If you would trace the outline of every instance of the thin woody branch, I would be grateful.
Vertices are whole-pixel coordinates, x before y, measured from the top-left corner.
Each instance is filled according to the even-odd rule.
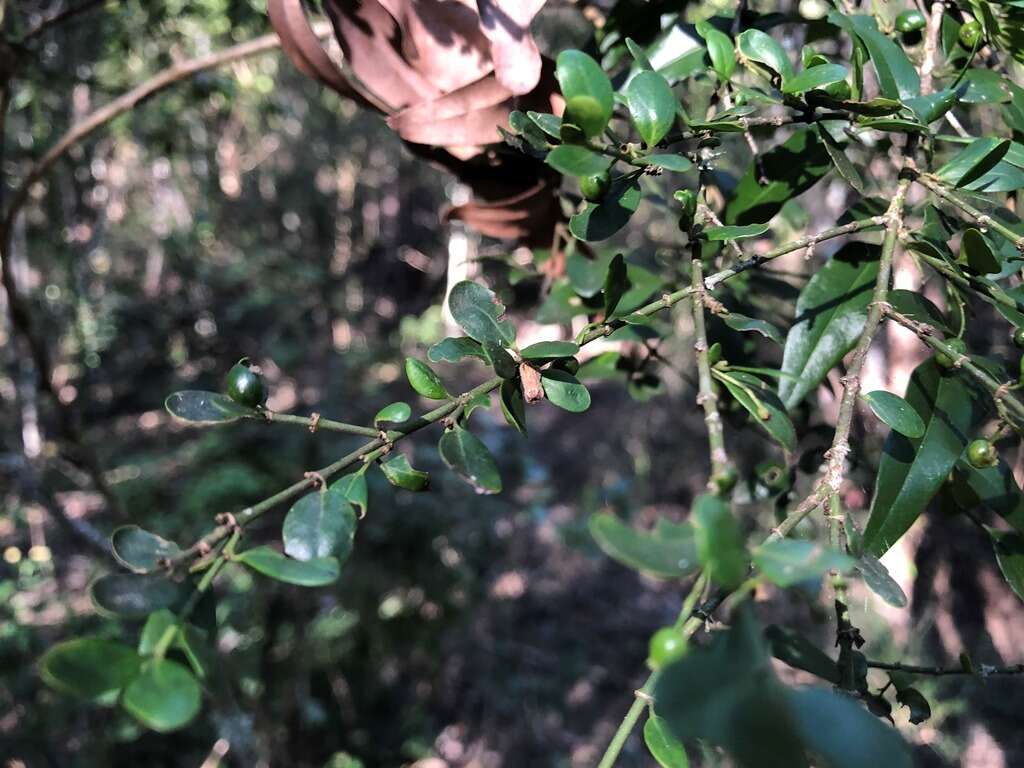
[[[983,228],[990,228],[1011,242],[1018,251],[1024,252],[1024,235],[1019,235],[997,219],[983,212],[963,197],[930,174],[920,174],[915,177],[914,181],[924,186],[946,202],[955,207],[976,221]]]
[[[1024,674],[1024,664],[1020,664],[1000,667],[982,664],[975,668],[927,666],[908,664],[900,662],[887,662],[868,660],[866,663],[869,668],[890,671],[902,672],[913,675],[936,676],[952,676],[956,675],[982,677],[1015,675]]]

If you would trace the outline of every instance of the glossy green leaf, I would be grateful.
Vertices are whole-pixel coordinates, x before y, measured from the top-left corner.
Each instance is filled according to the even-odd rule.
[[[663,76],[657,72],[644,70],[630,80],[625,90],[626,103],[633,122],[640,136],[648,147],[654,146],[666,136],[674,123],[676,114],[677,101],[671,89]]]
[[[950,88],[924,96],[919,96],[907,99],[902,103],[909,108],[923,125],[928,125],[942,117],[956,104],[958,89]]]
[[[348,502],[359,510],[359,518],[364,517],[368,509],[368,488],[364,473],[360,471],[346,475],[331,484],[330,489],[339,492]]]
[[[692,528],[688,524],[679,525],[660,518],[654,529],[647,531],[638,530],[627,525],[610,513],[599,513],[591,516],[589,524],[590,533],[602,551],[620,564],[646,574],[668,579],[681,578],[694,571],[697,566],[697,557]]]
[[[745,225],[728,225],[708,227],[702,230],[702,236],[709,241],[721,241],[742,239],[759,236],[769,231],[770,227],[767,223],[761,224],[755,224]]]
[[[909,383],[905,399],[926,424],[923,438],[910,439],[893,430],[885,440],[868,523],[864,533],[864,550],[880,558],[913,524],[943,483],[987,412],[987,403],[964,372],[941,369],[932,357],[915,369]]]
[[[159,569],[162,560],[179,555],[180,549],[176,543],[164,539],[135,525],[125,525],[114,530],[110,537],[114,558],[126,568],[138,574],[150,573]]]
[[[860,173],[846,154],[842,146],[823,125],[819,123],[818,132],[823,145],[841,177],[845,180],[857,191],[863,194],[865,190],[863,180]]]
[[[781,346],[785,343],[780,332],[774,325],[767,321],[759,318],[752,318],[742,314],[730,311],[727,315],[721,316],[722,321],[732,329],[741,332],[756,332]]]
[[[764,543],[752,552],[752,559],[754,564],[765,578],[778,586],[786,588],[808,580],[819,579],[832,569],[846,574],[853,569],[855,562],[853,558],[843,553],[826,548],[819,544],[804,540],[782,539]]]
[[[630,38],[626,36],[625,44],[631,55],[639,68],[643,70],[653,70],[654,68],[649,59],[646,53],[640,45]]]
[[[195,678],[189,670],[177,662],[165,659],[156,659],[146,663],[140,674],[125,687],[121,699],[121,706],[146,727],[162,733],[176,730],[188,724],[199,712],[201,700],[201,689]]]
[[[831,170],[832,162],[815,129],[804,129],[796,130],[784,143],[762,153],[760,166],[752,162],[742,177],[726,207],[724,220],[726,224],[747,224],[768,221],[779,212],[784,204],[810,188]],[[760,180],[762,172],[766,183],[762,184]]]
[[[457,426],[452,429],[445,431],[439,442],[439,453],[445,464],[463,478],[480,494],[490,494],[499,493],[502,489],[501,477],[493,457],[482,441],[466,429]]]
[[[878,390],[861,395],[861,396],[878,418],[893,429],[909,438],[919,438],[924,435],[925,425],[915,410],[902,398],[892,393],[881,390]]]
[[[556,63],[556,74],[566,105],[563,121],[579,126],[587,137],[592,138],[601,134],[610,120],[614,106],[614,95],[610,80],[595,60],[579,50],[565,50],[558,55]]]
[[[756,424],[788,451],[795,451],[797,442],[795,429],[786,412],[785,406],[776,394],[757,376],[742,371],[731,370],[718,378],[730,394],[750,415],[752,422]]]
[[[238,561],[267,577],[281,582],[300,586],[317,587],[333,583],[340,576],[340,563],[333,557],[325,557],[302,561],[287,557],[266,545],[243,551],[238,557]]]
[[[379,425],[385,423],[402,423],[408,420],[412,414],[411,408],[406,402],[395,402],[384,407],[375,415],[374,420],[375,425]]]
[[[787,690],[788,707],[800,735],[809,751],[820,757],[820,764],[829,768],[863,768],[867,766],[884,766],[888,768],[912,768],[910,751],[897,732],[868,711],[862,704],[849,695],[822,688],[805,687]]]
[[[983,137],[975,140],[935,172],[935,176],[941,181],[957,187],[966,185],[982,176],[996,165],[1006,154],[1010,147],[1010,140],[993,137]]]
[[[601,203],[587,203],[585,209],[570,218],[570,230],[575,237],[588,242],[604,240],[615,234],[627,223],[639,206],[642,197],[640,189],[636,181],[614,181],[611,189]]]
[[[522,349],[520,354],[523,359],[531,360],[548,361],[573,356],[577,354],[580,348],[576,343],[567,341],[542,341],[530,345]]]
[[[707,20],[696,23],[696,32],[704,39],[712,66],[721,81],[725,82],[729,81],[735,71],[736,61],[733,43],[729,36],[715,28]]]
[[[356,515],[353,507],[339,490],[328,488],[308,494],[297,501],[288,512],[283,523],[282,534],[285,553],[296,560],[306,561],[333,556],[343,563],[351,553],[356,524]]]
[[[553,405],[574,413],[584,412],[589,408],[591,401],[590,394],[584,385],[574,376],[565,371],[554,369],[549,369],[542,372],[541,383],[546,397]]]
[[[989,104],[1002,103],[1011,101],[1012,96],[1007,82],[998,72],[986,69],[970,69],[965,74],[963,81],[966,86],[959,98],[961,102],[971,104]]]
[[[898,583],[894,580],[885,567],[877,558],[870,554],[864,553],[859,557],[856,568],[861,575],[866,585],[877,595],[890,605],[897,608],[905,608],[908,604],[907,597]]]
[[[793,75],[792,66],[781,44],[759,29],[747,29],[737,37],[736,44],[742,60],[748,60],[762,64],[780,76],[784,85]]]
[[[685,749],[681,742],[673,736],[666,723],[652,712],[648,716],[643,729],[644,740],[649,752],[661,768],[688,768],[689,762]]]
[[[991,244],[978,228],[968,227],[962,234],[959,252],[959,259],[961,263],[966,263],[972,271],[978,274],[988,274],[999,273],[1002,269],[1002,265],[996,255]]]
[[[409,358],[405,359],[405,372],[408,380],[413,389],[420,395],[429,399],[442,400],[449,396],[442,382],[435,372],[425,363],[415,358]]]
[[[467,357],[475,357],[482,360],[486,360],[483,350],[479,342],[469,337],[448,337],[428,348],[427,358],[434,363],[443,362],[456,363]]]
[[[518,367],[511,355],[502,345],[488,341],[483,343],[483,347],[487,361],[492,367],[497,375],[505,379],[514,379],[518,374]]]
[[[173,628],[177,631],[178,617],[171,611],[167,609],[162,609],[149,614],[140,634],[137,650],[139,655],[146,656],[151,656],[163,637],[165,632]]]
[[[154,611],[176,605],[183,600],[188,588],[186,584],[173,582],[162,575],[143,575],[116,573],[102,576],[93,582],[90,588],[90,595],[97,608],[106,613],[126,618],[142,618]]]
[[[902,49],[894,42],[878,30],[875,18],[871,16],[855,15],[844,17],[835,10],[828,14],[829,21],[855,34],[866,49],[870,57],[882,95],[893,100],[914,98],[920,94],[920,79],[917,71]]]
[[[429,486],[429,477],[428,473],[413,469],[404,454],[399,454],[393,458],[381,464],[381,469],[388,481],[394,486],[414,492],[425,491]]]
[[[910,722],[915,725],[920,724],[928,720],[931,716],[931,711],[930,706],[926,698],[916,689],[912,687],[899,687],[897,691],[896,699],[899,704],[908,708]]]
[[[469,281],[462,281],[454,286],[449,295],[449,309],[454,319],[470,337],[481,343],[488,342],[511,347],[515,341],[515,329],[508,320],[502,320],[505,309],[492,292],[482,285]]]
[[[612,317],[622,298],[628,290],[630,286],[627,267],[622,254],[618,253],[610,261],[604,284],[604,310],[606,319]]]
[[[545,161],[548,165],[563,174],[580,177],[598,174],[608,170],[612,163],[612,159],[580,145],[564,144],[553,148],[548,154]]]
[[[173,416],[181,420],[198,425],[226,424],[242,418],[254,418],[258,416],[257,410],[240,404],[221,393],[193,390],[175,392],[165,399],[165,408]]]
[[[561,132],[561,118],[551,113],[541,113],[533,111],[527,111],[527,116],[532,122],[546,134],[552,138],[559,139]]]
[[[119,690],[131,681],[137,674],[142,661],[135,650],[124,644],[104,638],[82,637],[56,644],[49,648],[40,659],[38,665],[41,676],[46,684],[62,693],[86,699],[95,699]]]
[[[500,388],[500,401],[503,414],[508,424],[514,427],[523,435],[527,435],[527,426],[525,402],[520,383],[514,380],[504,380]]]
[[[1024,494],[1014,478],[1013,472],[1009,465],[1001,458],[996,466],[979,469],[972,466],[964,457],[956,463],[953,489],[955,499],[960,506],[973,511],[977,506],[982,506],[998,514],[1012,527],[1024,535]]]
[[[659,153],[642,156],[638,158],[638,162],[675,172],[685,172],[689,170],[693,167],[693,163],[684,156],[679,154],[661,154]]]
[[[764,635],[773,656],[791,667],[805,671],[834,684],[840,683],[840,675],[836,662],[803,635],[787,627],[772,625],[765,629]]]
[[[845,80],[848,74],[847,69],[840,64],[824,64],[804,70],[786,80],[783,85],[783,92],[789,94],[799,94],[813,89],[822,88],[830,84]]]
[[[737,587],[747,574],[747,556],[741,530],[727,503],[717,496],[705,494],[698,497],[694,503],[691,516],[698,560],[714,583],[727,589]]]
[[[948,335],[954,333],[942,311],[933,303],[919,292],[902,289],[893,289],[888,294],[888,300],[895,310],[916,321],[933,327]]]
[[[788,409],[793,409],[824,380],[827,374],[855,345],[866,321],[867,310],[878,273],[878,247],[860,242],[852,242],[847,244],[819,269],[814,274],[798,298],[794,323],[787,336],[781,370],[785,375],[780,380],[778,388],[779,397]]]
[[[973,192],[996,193],[1013,192],[1024,188],[1024,169],[1005,160],[999,162],[976,178],[962,184],[963,188]]]
[[[1024,535],[1014,531],[1001,531],[989,528],[988,532],[992,541],[998,565],[1005,579],[1013,591],[1020,599],[1024,600]]]
[[[926,127],[916,121],[897,118],[862,118],[856,123],[860,127],[885,132],[912,134],[921,134],[926,132]]]

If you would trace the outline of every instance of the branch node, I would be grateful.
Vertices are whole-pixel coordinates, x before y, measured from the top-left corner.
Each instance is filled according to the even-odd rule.
[[[312,481],[313,487],[318,489],[322,489],[326,488],[326,482],[323,476],[319,472],[313,471],[308,471],[303,473],[304,478]]]
[[[309,428],[310,433],[316,433],[319,427],[319,423],[321,418],[321,414],[317,412],[311,413]]]

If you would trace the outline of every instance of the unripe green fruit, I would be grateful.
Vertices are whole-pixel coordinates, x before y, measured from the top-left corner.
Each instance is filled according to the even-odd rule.
[[[1024,328],[1015,328],[1012,334],[1012,340],[1013,344],[1019,348],[1024,348]]]
[[[959,338],[953,338],[945,341],[946,345],[952,349],[957,355],[952,357],[943,352],[936,353],[936,361],[939,366],[947,369],[953,368],[959,356],[965,354],[967,350],[965,342]]]
[[[687,653],[687,641],[679,629],[672,627],[664,627],[655,632],[650,641],[648,662],[650,667],[656,670],[664,667],[679,660]]]
[[[985,439],[979,438],[970,443],[967,449],[967,456],[968,460],[972,466],[978,469],[982,469],[997,466],[999,458],[998,453],[992,443]]]
[[[714,492],[719,496],[726,496],[733,490],[738,481],[738,472],[734,467],[728,466],[711,477],[711,483],[714,487]]]
[[[923,13],[918,10],[906,10],[899,14],[895,21],[896,30],[902,33],[915,32],[924,28],[926,24],[926,19]]]
[[[775,462],[762,462],[756,469],[756,473],[759,481],[769,490],[775,492],[779,492],[787,490],[790,484],[789,474],[785,467]]]
[[[961,46],[971,51],[982,37],[983,32],[981,24],[977,20],[972,20],[961,26],[958,35],[958,41]]]
[[[225,391],[232,400],[246,406],[254,408],[262,405],[267,398],[266,388],[262,376],[250,368],[248,358],[243,358],[230,369],[225,379]]]
[[[611,186],[611,179],[610,174],[606,171],[599,173],[579,178],[580,189],[583,196],[588,201],[597,203],[604,199],[608,192]]]

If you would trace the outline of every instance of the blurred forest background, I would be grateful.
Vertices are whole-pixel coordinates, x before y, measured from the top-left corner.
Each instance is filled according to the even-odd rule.
[[[277,50],[190,78],[148,100],[80,145],[35,187],[15,233],[15,274],[51,347],[60,400],[81,424],[81,446],[64,443],[52,404],[40,396],[5,310],[0,319],[0,760],[5,767],[217,766],[219,739],[231,745],[225,764],[244,766],[589,766],[603,749],[642,677],[649,634],[676,615],[676,588],[641,578],[601,556],[585,530],[589,513],[613,508],[639,525],[656,513],[680,519],[700,485],[707,461],[683,314],[673,320],[684,333],[660,348],[660,381],[596,383],[592,412],[580,418],[542,406],[534,411],[529,439],[518,438],[493,411],[473,418],[501,462],[506,491],[484,499],[441,470],[431,495],[392,490],[371,472],[371,513],[360,526],[354,554],[334,587],[309,592],[230,570],[217,611],[219,661],[242,685],[219,687],[196,723],[170,737],[144,731],[123,715],[63,698],[41,685],[33,663],[53,641],[87,633],[119,635],[120,627],[95,613],[86,586],[112,565],[98,542],[116,526],[131,522],[181,542],[205,532],[214,514],[260,500],[355,444],[337,435],[253,424],[198,431],[171,423],[162,400],[178,388],[217,389],[227,368],[245,354],[261,365],[271,384],[271,407],[367,423],[383,404],[411,397],[399,363],[446,335],[441,307],[450,268],[489,277],[514,308],[534,306],[544,289],[530,257],[440,221],[439,210],[466,195],[452,178],[410,155],[383,122],[298,73]],[[26,40],[4,136],[2,165],[7,192],[71,123],[170,64],[268,33],[261,0],[126,0],[97,8]],[[889,566],[907,588],[917,574],[911,607],[870,632],[909,645],[918,661],[955,659],[960,646],[982,649],[988,662],[1017,663],[1024,633],[1019,604],[995,572],[987,542],[969,523],[937,519],[907,540]],[[921,729],[905,728],[922,766],[1013,766],[1024,762],[1020,685],[1006,678],[983,682],[946,679],[924,683],[934,717]],[[653,293],[671,265],[672,215],[643,209],[622,241],[651,268]],[[591,31],[577,3],[550,2],[535,24],[542,51],[587,43]],[[7,6],[3,29],[15,40],[63,5],[49,0],[26,0]],[[826,190],[782,214],[793,229],[843,209],[847,200]],[[764,593],[764,615],[796,617],[819,639],[828,634],[827,619],[805,604],[776,604]],[[752,277],[749,300],[770,313],[774,294],[791,302],[802,280],[796,273],[762,292]],[[738,449],[753,467],[769,445],[752,440]],[[999,345],[979,318],[971,348]],[[279,516],[253,526],[252,539],[276,535]],[[439,469],[433,445],[424,445],[416,467]],[[483,374],[470,368],[444,374],[466,386]],[[557,326],[561,316],[555,294],[540,316]],[[647,765],[642,749],[631,748],[621,764]],[[741,173],[749,157],[739,148],[730,169]],[[894,651],[875,642],[871,655],[890,659]],[[876,446],[881,434],[858,435]]]

